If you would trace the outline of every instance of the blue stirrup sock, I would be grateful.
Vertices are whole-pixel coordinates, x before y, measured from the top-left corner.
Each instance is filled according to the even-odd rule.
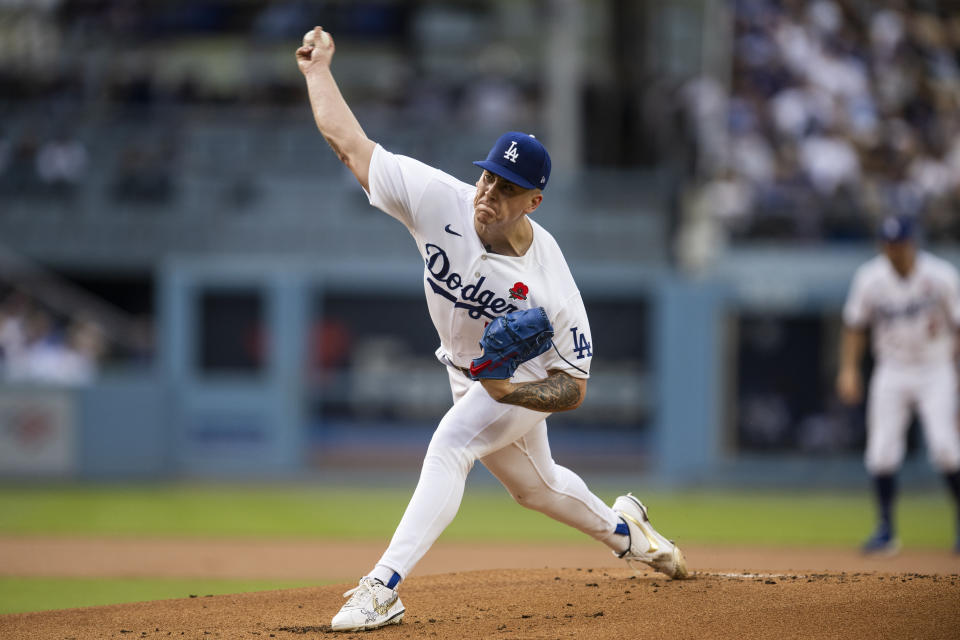
[[[626,536],[626,540],[623,542],[626,547],[622,549],[614,548],[614,552],[618,557],[622,558],[630,551],[631,545],[631,540],[629,528],[625,521],[621,517],[615,528],[613,534],[615,536]],[[623,539],[618,538],[618,542]]]
[[[874,489],[877,502],[878,512],[881,527],[892,536],[894,531],[893,512],[893,508],[897,491],[896,475],[892,474],[874,475]]]
[[[955,471],[951,473],[944,474],[944,478],[954,502],[956,508],[956,512],[958,527],[960,527],[960,471]]]
[[[400,574],[386,566],[381,565],[377,565],[368,576],[380,582],[389,588],[394,589],[402,580]]]

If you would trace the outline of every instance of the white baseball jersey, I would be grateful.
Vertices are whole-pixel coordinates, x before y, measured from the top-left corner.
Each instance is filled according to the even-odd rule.
[[[878,364],[919,365],[944,363],[952,360],[956,327],[960,326],[960,277],[954,267],[947,262],[926,252],[918,251],[914,269],[907,279],[900,277],[886,256],[881,254],[862,265],[856,272],[843,313],[845,325],[856,328],[873,327],[873,351]]]
[[[475,187],[411,158],[393,154],[377,145],[373,154],[369,173],[370,203],[403,223],[414,238],[424,260],[424,288],[430,315],[440,339],[438,358],[464,368],[483,353],[479,343],[486,325],[495,318],[515,310],[543,306],[554,330],[554,348],[520,366],[515,376],[516,381],[545,379],[548,370],[561,370],[574,377],[587,378],[593,353],[590,331],[582,299],[560,249],[553,237],[532,219],[533,241],[525,255],[516,257],[487,253],[474,229],[474,205]]]
[[[518,382],[543,379],[549,370],[560,370],[579,378],[587,378],[593,353],[589,327],[581,297],[554,237],[532,220],[533,241],[524,256],[512,257],[486,252],[475,230],[473,201],[477,188],[412,159],[375,147],[369,172],[370,202],[403,223],[414,238],[424,261],[424,288],[429,311],[441,343],[436,355],[443,363],[466,369],[482,352],[479,341],[488,322],[514,310],[543,306],[554,329],[554,348],[521,365],[513,378]],[[452,368],[447,369],[455,402],[438,424],[426,454],[417,487],[389,546],[370,574],[388,582],[395,575],[406,576],[451,521],[459,507],[466,478],[475,460],[480,460],[519,501],[584,532],[619,552],[623,550],[623,536],[616,534],[618,515],[589,490],[581,478],[553,461],[547,437],[546,413],[495,401],[480,383],[471,381]]]

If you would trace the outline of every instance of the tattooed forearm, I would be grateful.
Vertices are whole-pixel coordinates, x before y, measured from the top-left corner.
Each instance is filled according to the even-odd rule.
[[[558,372],[543,380],[518,384],[514,391],[500,398],[500,402],[521,406],[529,409],[546,412],[557,412],[576,408],[582,400],[582,390],[580,384],[566,373]]]

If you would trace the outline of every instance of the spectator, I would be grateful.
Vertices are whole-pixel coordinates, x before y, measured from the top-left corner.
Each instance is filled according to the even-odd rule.
[[[834,196],[842,186],[854,186],[860,178],[860,163],[855,149],[847,138],[837,133],[827,133],[823,135],[815,134],[806,138],[799,144],[799,160],[801,166],[809,178],[813,187],[820,195],[828,198]]]
[[[52,317],[44,310],[35,308],[25,318],[22,347],[11,353],[6,368],[7,379],[12,382],[75,385],[89,384],[95,380],[99,361],[105,351],[104,335],[98,324],[87,318],[71,319],[64,336],[55,331]]]
[[[36,169],[36,161],[39,144],[33,132],[26,132],[14,143],[7,170],[2,177],[3,191],[16,195],[34,195],[41,189]]]
[[[26,382],[35,380],[33,363],[37,355],[53,345],[52,318],[45,310],[30,305],[18,319],[18,336],[11,331],[11,344],[16,346],[8,351],[6,362],[6,378],[12,382]]]
[[[769,102],[769,110],[778,135],[794,140],[803,138],[814,126],[827,126],[833,122],[833,102],[829,94],[817,87],[810,85],[788,86],[776,94]]]
[[[75,137],[62,133],[46,143],[40,149],[36,158],[36,171],[45,190],[54,195],[64,197],[72,197],[83,178],[87,166],[88,156],[85,145]]]
[[[694,140],[700,151],[696,171],[706,194],[746,181],[752,188],[752,199],[737,198],[736,215],[730,216],[729,199],[717,198],[717,216],[737,223],[725,225],[733,236],[827,239],[867,238],[881,214],[892,212],[926,218],[931,234],[953,234],[960,224],[953,222],[960,197],[960,9],[947,7],[939,15],[919,9],[916,4],[892,3],[887,6],[827,0],[806,3],[790,0],[758,0],[733,3],[735,15],[734,77],[729,90],[712,79],[697,78],[688,83],[684,94]],[[718,164],[736,174],[717,182]],[[688,206],[700,206],[702,198],[687,198]],[[686,215],[685,220],[699,221],[699,215]]]
[[[31,309],[30,300],[20,292],[11,292],[0,304],[0,379],[4,378],[11,362],[16,362],[21,357],[26,345],[26,321]]]
[[[165,203],[173,196],[173,180],[171,170],[162,150],[143,141],[128,144],[121,154],[113,184],[113,195],[118,200],[131,202],[152,203]]]

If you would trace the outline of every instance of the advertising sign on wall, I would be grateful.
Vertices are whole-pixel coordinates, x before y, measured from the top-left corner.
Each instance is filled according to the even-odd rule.
[[[76,434],[74,414],[74,399],[69,391],[57,389],[34,389],[10,388],[0,390],[0,475],[66,475],[76,471]]]

